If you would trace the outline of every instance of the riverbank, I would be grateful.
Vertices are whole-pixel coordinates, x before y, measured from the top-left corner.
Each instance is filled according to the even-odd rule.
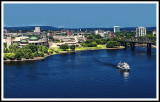
[[[147,44],[137,44],[134,46],[139,47],[147,47]],[[156,48],[156,46],[154,45],[150,46],[153,48]]]
[[[28,59],[14,60],[4,60],[4,62],[19,62],[17,61],[21,62],[26,61],[31,61],[42,60],[50,56],[58,54],[63,54],[76,52],[83,51],[96,50],[104,50],[105,49],[112,50],[116,49],[114,50],[119,49],[124,49],[124,47],[122,46],[115,48],[105,48],[105,45],[99,45],[96,47],[83,47],[75,48],[75,50],[73,51],[62,51],[60,52],[47,55],[46,55],[43,57],[36,57],[33,59]]]

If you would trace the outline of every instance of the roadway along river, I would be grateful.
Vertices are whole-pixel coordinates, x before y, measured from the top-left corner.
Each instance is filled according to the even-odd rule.
[[[43,60],[30,62],[24,62],[4,63],[4,97],[7,98],[155,98],[156,96],[156,49],[152,49],[152,55],[146,55],[146,48],[136,47],[135,51],[131,51],[130,49],[112,50],[83,51],[69,54],[57,55],[51,56]],[[130,66],[130,73],[124,73],[120,71],[115,67],[120,61],[126,61]]]

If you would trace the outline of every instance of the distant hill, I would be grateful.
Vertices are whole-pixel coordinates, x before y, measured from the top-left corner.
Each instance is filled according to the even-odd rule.
[[[111,28],[58,28],[50,26],[39,26],[37,27],[40,27],[41,30],[59,30],[64,29],[73,30],[77,30],[81,29],[82,31],[89,30],[93,31],[96,30],[100,29],[103,30],[107,30],[112,31],[115,29]],[[36,29],[34,28],[38,26],[23,26],[24,27],[4,27],[4,29],[11,30],[33,30]],[[120,28],[121,32],[123,30],[136,30],[137,27],[127,27],[123,28]],[[150,30],[154,30],[157,28],[155,27],[146,27],[148,31]]]
[[[58,28],[50,26],[22,26],[24,27],[4,27],[4,29],[11,30],[34,30],[35,28],[36,27],[40,27],[41,30],[59,30],[61,28]]]

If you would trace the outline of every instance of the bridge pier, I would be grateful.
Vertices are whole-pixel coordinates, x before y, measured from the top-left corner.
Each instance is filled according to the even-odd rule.
[[[153,39],[149,38],[143,38],[137,37],[134,37],[130,38],[126,38],[122,40],[117,41],[122,43],[120,44],[124,44],[122,45],[126,48],[125,49],[127,48],[127,43],[130,43],[131,47],[131,50],[134,50],[135,48],[135,43],[137,43],[146,44],[147,42],[147,54],[150,54],[151,56],[151,44],[156,44],[156,38],[151,38]]]
[[[149,43],[147,43],[147,54],[151,55],[151,44]]]
[[[124,42],[125,49],[127,49],[127,42]]]
[[[130,44],[131,48],[131,50],[134,50],[135,48],[135,43],[134,42]]]

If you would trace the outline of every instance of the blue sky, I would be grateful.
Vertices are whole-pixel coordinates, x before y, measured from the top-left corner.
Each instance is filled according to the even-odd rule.
[[[116,25],[120,26],[121,27],[131,27],[146,26],[144,27],[156,26],[156,4],[4,4],[4,26],[28,26],[37,25],[41,26],[46,25],[57,27],[72,28],[83,27],[81,28],[88,27],[112,27]]]

